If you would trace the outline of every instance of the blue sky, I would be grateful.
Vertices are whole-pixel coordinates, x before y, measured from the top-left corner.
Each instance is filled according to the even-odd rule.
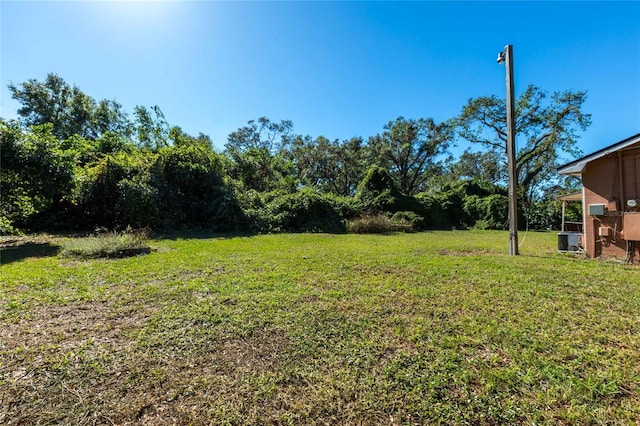
[[[505,69],[494,60],[506,43],[514,46],[516,94],[532,83],[546,90],[588,90],[589,96],[583,110],[593,115],[593,125],[582,134],[581,145],[585,154],[640,132],[640,2],[224,2],[202,1],[168,2],[60,2],[2,1],[0,5],[0,96],[0,117],[15,118],[18,106],[5,86],[32,78],[41,80],[52,71],[96,99],[117,99],[130,114],[135,105],[160,106],[170,124],[180,126],[191,135],[202,132],[211,136],[217,149],[222,150],[227,135],[250,120],[264,115],[275,121],[292,119],[295,133],[341,139],[378,134],[385,123],[400,116],[408,118],[432,117],[441,121],[455,116],[470,97],[505,94]]]

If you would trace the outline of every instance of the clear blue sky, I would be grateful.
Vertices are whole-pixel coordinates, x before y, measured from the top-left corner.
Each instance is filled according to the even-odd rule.
[[[220,2],[206,1],[172,2],[34,2],[1,1],[0,116],[14,119],[19,104],[12,100],[6,86],[33,78],[41,80],[52,71],[96,99],[117,99],[130,114],[135,105],[160,106],[170,124],[180,126],[191,135],[202,132],[211,136],[217,149],[222,150],[228,133],[263,115],[275,121],[292,119],[295,133],[341,139],[378,134],[385,123],[400,116],[444,120],[455,116],[470,97],[505,94],[505,69],[494,60],[505,44],[514,44],[515,80],[517,94],[533,83],[546,90],[588,90],[589,96],[583,110],[593,115],[593,125],[582,135],[581,144],[585,154],[640,132],[640,2]]]

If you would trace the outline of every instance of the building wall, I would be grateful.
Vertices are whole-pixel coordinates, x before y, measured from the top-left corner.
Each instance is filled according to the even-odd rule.
[[[627,243],[624,234],[624,216],[628,214],[627,224],[640,219],[640,209],[627,207],[627,200],[632,198],[640,199],[640,142],[626,149],[588,163],[582,175],[584,203],[583,207],[584,223],[584,231],[583,244],[588,257],[615,258],[626,259]],[[589,216],[589,204],[605,204],[608,210],[604,216]],[[636,243],[636,261],[640,248],[640,243]]]

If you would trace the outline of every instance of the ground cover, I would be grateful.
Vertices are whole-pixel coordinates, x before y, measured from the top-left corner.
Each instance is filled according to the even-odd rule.
[[[151,240],[152,253],[133,258],[80,260],[57,256],[51,238],[22,255],[13,247],[3,250],[0,271],[0,424],[477,424],[636,424],[640,419],[640,271],[638,267],[587,260],[556,253],[554,233],[527,233],[519,257],[507,257],[507,233],[490,231],[454,231],[383,235],[284,234],[243,237],[194,235]]]

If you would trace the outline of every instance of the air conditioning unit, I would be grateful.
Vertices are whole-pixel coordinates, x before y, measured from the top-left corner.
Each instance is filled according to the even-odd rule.
[[[603,202],[598,204],[589,204],[588,207],[588,214],[591,216],[604,216],[607,209],[606,210],[606,206]]]

